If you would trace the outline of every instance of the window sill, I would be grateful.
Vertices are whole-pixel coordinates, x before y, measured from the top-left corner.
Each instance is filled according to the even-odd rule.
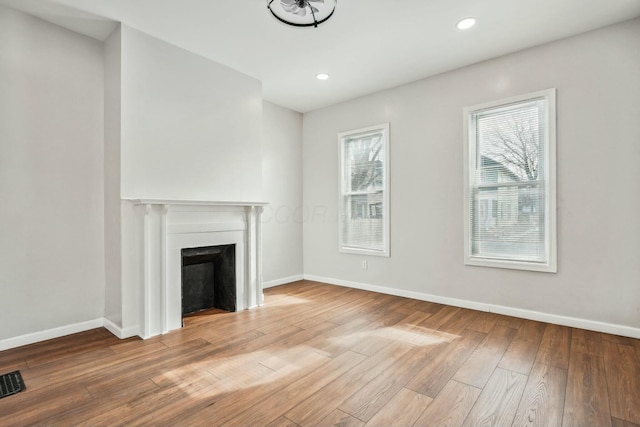
[[[557,267],[555,262],[549,263],[543,263],[520,261],[505,260],[476,257],[467,256],[465,259],[465,265],[487,267],[531,271],[540,272],[557,273]]]
[[[343,253],[363,255],[374,256],[386,257],[390,257],[389,250],[378,250],[366,249],[347,247],[340,247],[339,252]]]

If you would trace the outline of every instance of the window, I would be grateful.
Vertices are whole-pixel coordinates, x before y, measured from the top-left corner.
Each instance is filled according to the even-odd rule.
[[[465,164],[465,264],[539,271],[556,272],[555,141],[555,88],[509,99],[466,108],[464,112],[465,136],[464,152]]]
[[[382,125],[341,133],[339,135],[341,175],[340,184],[340,237],[340,252],[385,256],[389,256],[389,212],[388,179],[389,164],[388,157],[388,146],[389,124]]]

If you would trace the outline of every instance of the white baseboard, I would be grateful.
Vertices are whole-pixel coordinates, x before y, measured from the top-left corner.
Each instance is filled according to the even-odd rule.
[[[446,297],[411,291],[343,280],[312,275],[304,275],[304,279],[335,285],[409,298],[459,307],[489,312],[555,324],[600,332],[640,339],[640,328],[633,327],[559,315],[498,305],[484,303],[467,300]]]
[[[304,279],[304,277],[301,273],[301,275],[297,275],[284,278],[265,282],[263,283],[263,287],[264,289],[277,286],[294,282],[299,281]]]
[[[103,317],[96,319],[46,330],[0,340],[0,351],[18,347],[43,341],[64,336],[97,328],[103,327],[104,321]]]
[[[124,339],[138,335],[138,328],[127,328],[123,329],[117,326],[116,324],[105,318],[100,318],[92,320],[50,329],[46,330],[0,340],[0,351],[6,350],[56,338],[98,328],[103,327],[120,339]]]
[[[122,328],[118,326],[107,318],[103,318],[103,326],[110,332],[117,337],[121,339],[129,338],[135,336],[139,335],[139,331],[137,327],[131,328]]]
[[[305,279],[318,282],[409,298],[476,310],[489,312],[583,329],[640,339],[640,328],[565,316],[504,306],[484,303],[386,287],[312,275],[298,275],[263,283],[264,288],[272,287]],[[121,328],[106,318],[99,318],[83,322],[0,340],[0,351],[35,343],[97,328],[104,327],[116,336],[121,339],[139,335],[138,328]]]

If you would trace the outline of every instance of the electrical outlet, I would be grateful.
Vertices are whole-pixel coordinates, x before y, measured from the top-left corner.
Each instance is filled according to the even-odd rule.
[[[363,260],[361,264],[363,270],[367,270],[368,266],[368,264],[367,260]]]

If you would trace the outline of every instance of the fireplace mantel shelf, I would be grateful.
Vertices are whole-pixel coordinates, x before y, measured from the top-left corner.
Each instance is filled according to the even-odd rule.
[[[194,200],[146,199],[123,199],[139,205],[178,205],[201,206],[245,206],[254,207],[265,206],[269,204],[268,202],[235,201],[216,201]]]

